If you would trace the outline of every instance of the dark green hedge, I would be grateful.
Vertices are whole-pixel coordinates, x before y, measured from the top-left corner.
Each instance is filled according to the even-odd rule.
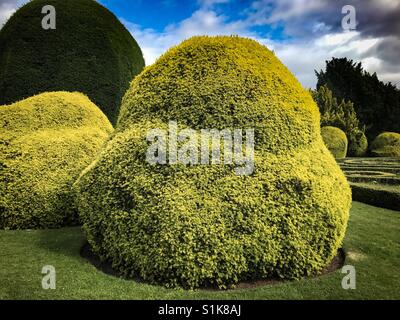
[[[76,184],[77,200],[84,231],[95,253],[112,262],[115,269],[128,276],[138,276],[153,283],[191,288],[211,284],[223,288],[245,279],[276,277],[295,279],[320,272],[335,256],[345,234],[351,201],[350,188],[342,172],[324,145],[320,134],[318,109],[310,95],[271,51],[254,41],[237,37],[194,37],[171,49],[135,79],[125,96],[115,134],[96,161],[84,172]],[[150,165],[145,160],[147,147],[146,134],[152,128],[167,129],[169,120],[177,120],[180,127],[203,128],[255,128],[255,167],[252,176],[237,176],[234,170],[236,166],[218,165]]]
[[[0,32],[0,105],[12,103],[42,92],[51,91],[76,91],[86,93],[94,103],[100,107],[113,124],[118,115],[121,99],[133,77],[143,69],[144,62],[140,48],[130,34],[113,14],[97,2],[93,0],[33,0],[18,10],[3,27]],[[44,16],[41,12],[43,5],[53,5],[56,9],[56,30],[43,30],[41,21]]]
[[[348,156],[355,157],[360,157],[365,156],[368,150],[368,142],[367,138],[363,132],[361,131],[357,131],[359,132],[354,133],[349,137],[348,142],[349,143],[348,150]]]
[[[366,203],[372,205],[384,208],[400,211],[400,186],[390,186],[378,184],[368,183],[351,183],[352,193],[354,201],[358,201]]]
[[[78,221],[71,186],[81,172],[93,159],[113,129],[105,114],[85,96],[79,93],[53,92],[38,95],[11,105],[0,106],[0,229],[50,228],[74,224]]]

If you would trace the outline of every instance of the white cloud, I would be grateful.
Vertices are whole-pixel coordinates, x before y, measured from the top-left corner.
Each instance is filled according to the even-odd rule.
[[[18,8],[27,2],[29,1],[27,0],[0,0],[0,30],[2,27],[9,18],[16,10]]]
[[[325,0],[280,0],[278,1],[274,0],[257,0],[252,3],[250,12],[250,16],[253,23],[260,24],[264,24],[273,23],[281,21],[286,21],[294,18],[298,18],[302,16],[307,13],[316,11],[324,7],[326,2]]]
[[[228,17],[218,13],[213,9],[213,5],[227,2],[231,0],[198,0],[200,8],[188,18],[174,24],[170,24],[162,31],[146,28],[122,19],[121,20],[141,46],[147,65],[151,64],[163,53],[173,46],[192,36],[199,35],[229,35],[234,34],[252,38],[274,50],[277,56],[295,75],[305,87],[314,87],[316,83],[315,71],[325,68],[325,61],[335,57],[347,57],[356,61],[361,61],[365,69],[371,72],[377,72],[379,78],[384,81],[399,82],[400,87],[400,68],[393,67],[393,58],[398,50],[395,39],[388,37],[363,37],[358,31],[346,32],[331,31],[329,26],[322,22],[315,22],[312,26],[313,35],[305,38],[299,38],[295,41],[276,41],[251,31],[251,26],[275,21],[297,19],[303,15],[320,10],[326,4],[326,0],[283,0],[279,1],[269,0],[257,0],[252,3],[251,10],[243,20],[230,21]],[[28,0],[0,0],[0,24],[6,20],[15,10],[19,6]],[[399,3],[398,0],[384,0],[388,6],[394,6]],[[389,52],[387,43],[391,43],[393,48]],[[373,0],[378,7],[378,0]]]
[[[1,4],[0,7],[0,26],[2,26],[12,14],[14,11],[15,13],[15,8],[6,3],[7,4]]]
[[[145,59],[147,65],[151,64],[163,53],[169,48],[178,44],[184,40],[196,35],[227,35],[236,34],[249,37],[253,35],[251,32],[247,31],[247,27],[242,21],[228,22],[226,17],[208,9],[201,8],[193,13],[191,17],[187,18],[176,24],[169,24],[162,32],[158,32],[153,29],[141,29],[139,25],[131,23],[122,18],[121,20],[139,44],[142,49]]]
[[[392,10],[398,7],[399,5],[399,0],[373,0],[372,3],[376,8],[381,8],[383,7],[387,9],[385,10]]]
[[[6,2],[7,3],[0,3],[0,29],[14,12],[15,12],[16,8],[14,5]]]
[[[380,80],[387,82],[388,81],[394,83],[400,81],[400,68],[396,70],[386,67],[386,62],[380,59],[375,53],[374,48],[383,40],[380,38],[361,38],[357,31],[352,34],[344,33],[331,34],[323,36],[317,39],[291,43],[274,43],[274,49],[277,55],[288,67],[296,76],[305,87],[314,87],[316,83],[316,77],[313,70],[318,71],[325,68],[325,61],[335,57],[339,58],[344,57],[362,62],[363,68],[371,73],[376,72]]]
[[[383,62],[375,56],[373,49],[381,40],[377,38],[362,38],[357,31],[325,34],[313,39],[305,39],[298,41],[286,41],[278,42],[250,31],[247,22],[242,20],[228,22],[227,17],[220,15],[209,9],[200,9],[192,14],[192,16],[176,24],[169,25],[161,33],[151,29],[142,29],[138,26],[123,20],[125,24],[142,48],[147,65],[151,64],[163,53],[169,48],[194,35],[226,35],[235,34],[255,39],[275,52],[277,56],[295,75],[305,87],[315,87],[316,81],[314,70],[324,69],[326,60],[336,57],[347,57],[356,61],[361,61],[367,70],[371,72],[377,72],[382,81],[400,81],[400,73],[388,72],[383,69]]]
[[[167,32],[175,35],[182,38],[187,38],[195,35],[204,34],[210,35],[225,34],[233,34],[246,31],[246,25],[241,21],[227,22],[227,17],[221,15],[217,15],[217,13],[211,10],[201,9],[194,12],[191,17],[184,20],[177,24],[168,25],[165,30]]]
[[[197,1],[200,6],[200,7],[205,8],[209,8],[217,4],[222,4],[227,3],[231,0],[199,0]]]
[[[349,31],[351,32],[347,32],[337,33],[327,34],[319,38],[314,42],[319,46],[331,46],[329,47],[336,46],[341,46],[346,45],[350,41],[358,36],[359,33],[355,31]]]
[[[254,11],[251,17],[241,20],[231,21],[226,16],[217,14],[212,8],[202,8],[192,14],[192,16],[176,24],[169,25],[161,32],[149,29],[141,30],[140,26],[125,23],[143,50],[145,58],[147,64],[151,64],[170,47],[178,44],[185,39],[195,35],[227,35],[234,34],[252,38],[274,50],[277,56],[295,75],[305,87],[315,87],[316,81],[314,70],[324,69],[326,60],[330,60],[333,57],[345,57],[362,62],[365,69],[371,72],[376,72],[381,80],[396,82],[400,80],[400,73],[392,69],[388,70],[387,65],[379,57],[375,48],[382,42],[382,38],[373,37],[365,38],[357,31],[348,32],[344,31],[337,32],[329,31],[329,27],[322,23],[314,26],[315,30],[321,30],[325,32],[316,32],[312,37],[300,38],[295,41],[291,40],[277,41],[263,37],[259,34],[251,31],[251,27],[254,23]],[[271,21],[281,19],[287,19],[298,14],[319,9],[325,1],[306,1],[300,0],[293,2],[288,0],[278,1],[278,5],[274,10],[274,14],[270,17]],[[273,0],[261,0],[253,3],[253,9],[271,2]]]

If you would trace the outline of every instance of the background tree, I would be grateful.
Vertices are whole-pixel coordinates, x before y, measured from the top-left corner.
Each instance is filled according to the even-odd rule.
[[[319,108],[321,116],[321,127],[330,126],[337,127],[344,131],[349,142],[349,149],[348,151],[350,156],[361,156],[365,154],[368,145],[364,133],[364,129],[361,129],[352,101],[345,101],[343,98],[339,104],[337,99],[327,85],[323,85],[317,90],[311,90],[312,95]]]
[[[340,100],[342,99],[353,102],[355,111],[362,126],[365,126],[367,135],[370,139],[384,131],[389,131],[400,132],[400,90],[390,83],[385,84],[377,78],[376,73],[371,74],[364,70],[361,64],[345,58],[333,58],[329,61],[326,61],[326,66],[325,71],[316,72],[318,80],[317,85],[317,89],[326,86],[332,91],[334,97]]]

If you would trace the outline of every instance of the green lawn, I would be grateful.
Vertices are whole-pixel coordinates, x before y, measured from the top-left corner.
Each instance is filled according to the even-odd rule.
[[[357,273],[357,287],[354,291],[341,289],[341,280],[344,275],[339,270],[331,274],[316,278],[249,289],[222,291],[187,291],[180,289],[171,289],[119,279],[102,273],[79,255],[80,249],[85,240],[80,228],[65,228],[57,230],[15,231],[0,231],[0,299],[400,299],[400,212],[392,211],[354,202],[349,227],[344,245],[347,252],[346,264],[354,265]],[[53,290],[44,290],[41,286],[41,270],[44,265],[54,265],[57,273],[57,288]]]

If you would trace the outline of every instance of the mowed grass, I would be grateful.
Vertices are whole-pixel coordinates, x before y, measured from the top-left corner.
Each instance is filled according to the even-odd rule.
[[[354,201],[351,213],[351,219],[344,244],[347,254],[345,263],[356,267],[356,290],[343,290],[340,284],[344,275],[339,270],[333,273],[315,278],[283,282],[278,284],[248,289],[221,291],[216,291],[172,289],[117,278],[105,274],[98,270],[78,254],[85,239],[79,227],[54,230],[16,231],[0,231],[0,299],[400,299],[400,212],[374,207]],[[55,290],[44,290],[41,285],[42,277],[41,270],[44,265],[53,265],[56,269],[56,280],[57,286]]]

